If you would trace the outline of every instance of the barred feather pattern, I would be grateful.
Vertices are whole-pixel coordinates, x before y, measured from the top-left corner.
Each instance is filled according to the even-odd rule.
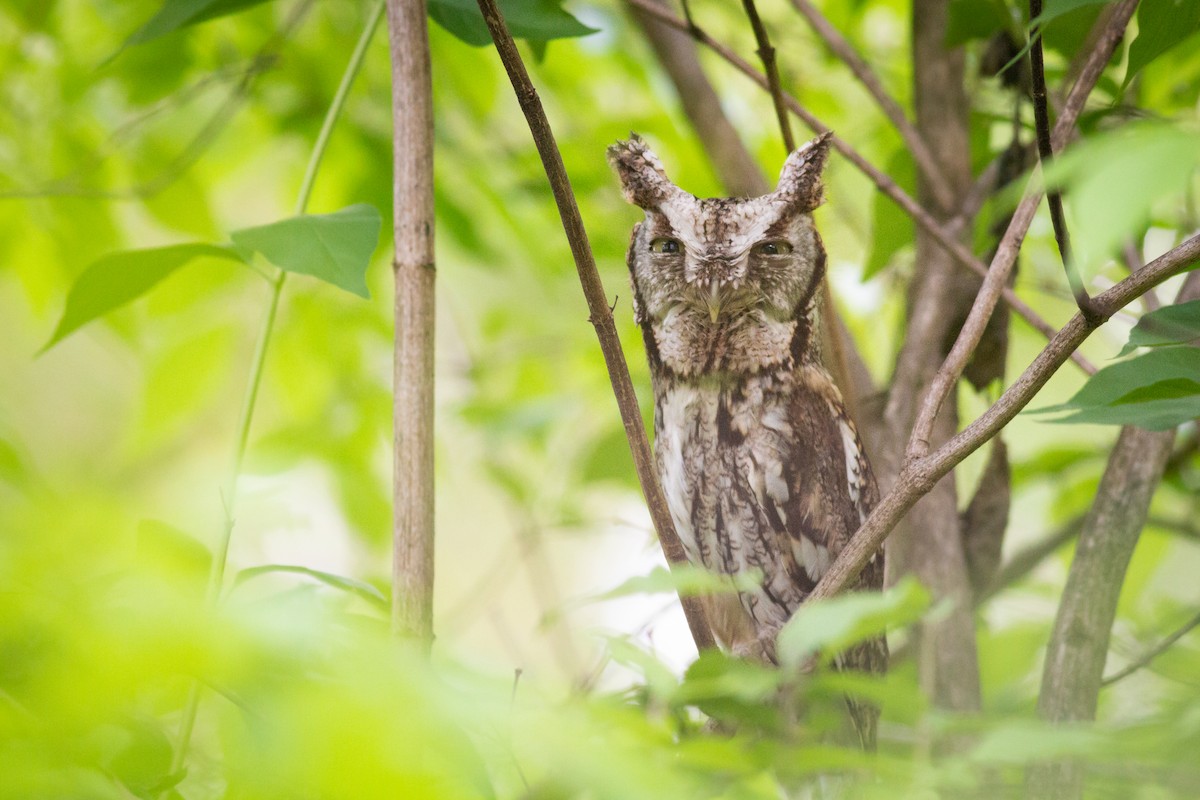
[[[654,154],[637,138],[610,148],[609,157],[621,178],[626,198],[646,210],[646,219],[634,228],[628,259],[634,293],[635,316],[643,332],[654,389],[656,463],[670,510],[691,561],[728,576],[753,571],[763,576],[759,586],[709,600],[710,618],[720,642],[734,651],[773,662],[776,635],[809,594],[879,499],[876,483],[858,435],[832,379],[822,365],[816,335],[818,289],[825,273],[825,254],[810,213],[820,201],[820,178],[828,140],[816,139],[788,158],[776,192],[760,198],[699,199],[672,185]],[[887,643],[881,638],[837,655],[838,668],[880,673],[887,668]],[[873,747],[878,710],[848,698],[851,716],[865,747]],[[858,579],[857,589],[881,589],[884,560],[878,553]]]

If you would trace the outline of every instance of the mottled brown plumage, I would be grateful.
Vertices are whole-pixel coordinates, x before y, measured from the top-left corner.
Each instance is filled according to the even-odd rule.
[[[821,174],[828,151],[828,137],[815,139],[788,157],[775,192],[764,197],[699,199],[671,184],[656,156],[636,137],[608,149],[627,199],[645,210],[645,220],[635,226],[628,255],[636,318],[643,331],[655,396],[655,455],[660,478],[678,530],[691,560],[723,575],[761,571],[761,586],[709,602],[717,638],[736,652],[773,660],[775,638],[879,499],[876,484],[859,439],[837,389],[821,362],[816,325],[826,255],[810,214],[821,202]],[[878,672],[886,670],[886,645],[881,639],[839,655],[837,662],[847,668]],[[877,710],[851,702],[851,710],[864,744],[873,745]],[[884,560],[878,555],[861,575],[858,588],[880,589]]]

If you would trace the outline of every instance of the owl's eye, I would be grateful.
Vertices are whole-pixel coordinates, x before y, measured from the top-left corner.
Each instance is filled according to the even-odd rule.
[[[778,240],[760,242],[754,246],[752,252],[755,255],[764,255],[769,256],[790,254],[793,249],[792,245],[786,241]]]
[[[651,252],[659,254],[673,254],[681,252],[682,247],[680,242],[675,239],[667,237],[659,237],[652,240],[649,247]]]

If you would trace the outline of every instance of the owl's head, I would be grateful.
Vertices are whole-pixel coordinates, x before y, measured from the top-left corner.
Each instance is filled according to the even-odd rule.
[[[626,199],[644,210],[646,219],[635,227],[628,256],[634,291],[636,320],[644,329],[651,358],[682,378],[751,374],[782,365],[817,358],[812,335],[814,309],[824,271],[824,252],[810,213],[822,202],[821,174],[829,151],[828,133],[805,144],[786,159],[776,191],[760,197],[699,199],[672,183],[655,155],[638,136],[609,147],[608,157],[619,176]]]

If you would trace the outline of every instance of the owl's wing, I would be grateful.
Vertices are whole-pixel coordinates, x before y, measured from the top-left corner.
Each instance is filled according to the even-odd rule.
[[[809,368],[798,373],[798,382],[789,407],[791,435],[781,443],[786,455],[783,476],[786,483],[786,495],[776,499],[780,551],[795,561],[789,570],[798,583],[807,584],[805,594],[818,582],[879,500],[877,485],[860,439],[836,388],[827,374],[817,368]],[[859,578],[858,588],[882,589],[882,558],[876,557]]]

